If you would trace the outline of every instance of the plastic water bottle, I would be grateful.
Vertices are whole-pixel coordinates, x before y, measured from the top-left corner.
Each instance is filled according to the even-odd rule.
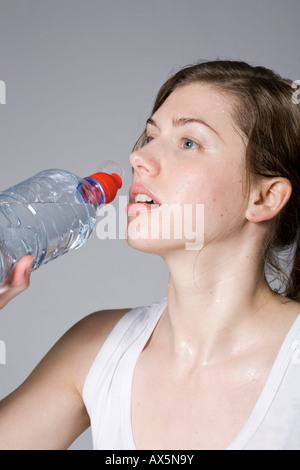
[[[96,225],[96,215],[98,207],[111,202],[115,197],[122,184],[121,176],[116,173],[109,174],[104,172],[97,173],[85,178],[81,178],[67,171],[55,169],[43,171],[32,177],[0,193],[0,288],[12,271],[18,261],[24,256],[28,254],[33,256],[34,260],[32,271],[62,255],[83,245],[93,233]]]

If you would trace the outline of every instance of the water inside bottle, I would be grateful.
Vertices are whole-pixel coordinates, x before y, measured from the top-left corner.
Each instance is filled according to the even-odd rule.
[[[48,262],[67,252],[78,248],[83,245],[93,232],[96,221],[96,213],[93,205],[77,201],[71,203],[45,202],[39,203],[27,201],[22,203],[18,202],[0,203],[0,251],[5,251],[6,255],[10,252],[10,259],[16,261],[27,254],[34,256],[34,264],[33,269],[37,269],[40,265]]]

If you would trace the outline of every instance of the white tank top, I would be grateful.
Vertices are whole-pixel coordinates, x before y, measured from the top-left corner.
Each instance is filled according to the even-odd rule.
[[[113,329],[96,357],[86,378],[83,390],[83,399],[90,417],[94,450],[136,450],[131,425],[131,391],[133,374],[138,358],[151,335],[167,303],[166,298],[150,306],[134,308],[123,316]],[[227,449],[232,450],[300,450],[300,314],[290,330],[279,352],[264,388],[257,403],[245,425]]]

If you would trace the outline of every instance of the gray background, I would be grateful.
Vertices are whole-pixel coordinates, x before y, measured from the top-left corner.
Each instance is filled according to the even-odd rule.
[[[10,0],[0,0],[0,79],[5,81],[7,88],[6,105],[0,105],[0,142],[1,158],[0,191],[46,168],[63,168],[84,177],[98,169],[102,160],[110,159],[122,164],[126,173],[122,195],[127,195],[131,174],[128,159],[132,146],[142,130],[159,87],[178,68],[201,59],[241,59],[257,65],[265,65],[292,79],[300,79],[300,0],[294,0]],[[0,313],[0,340],[5,341],[7,352],[6,365],[0,365],[0,399],[17,387],[62,334],[76,322],[88,314],[99,309],[124,307],[150,303],[166,295],[167,272],[160,258],[133,251],[124,240],[100,240],[94,236],[84,247],[57,260],[33,274],[30,289],[16,299]],[[71,449],[92,449],[89,429],[72,445]]]

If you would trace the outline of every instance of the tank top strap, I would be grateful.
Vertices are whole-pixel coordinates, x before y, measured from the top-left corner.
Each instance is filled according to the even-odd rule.
[[[87,375],[83,389],[83,399],[91,421],[92,435],[95,449],[120,449],[134,447],[130,426],[131,390],[132,378],[136,362],[152,333],[167,304],[167,300],[163,299],[149,306],[139,307],[134,308],[125,314],[114,327],[99,351]]]

